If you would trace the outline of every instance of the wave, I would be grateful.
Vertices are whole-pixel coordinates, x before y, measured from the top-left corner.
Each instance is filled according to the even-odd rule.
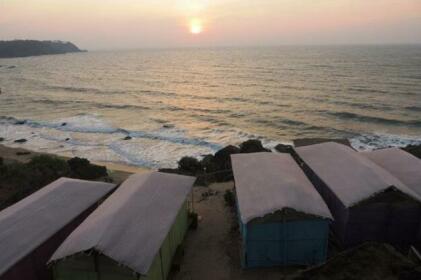
[[[41,99],[32,99],[31,102],[36,103],[51,105],[57,106],[78,105],[85,105],[91,108],[108,109],[106,108],[115,109],[119,109],[124,110],[128,109],[133,110],[148,110],[151,108],[146,106],[127,104],[112,104],[96,102],[89,101],[73,100],[61,100]]]
[[[93,133],[106,134],[122,134],[122,136],[129,136],[133,138],[139,138],[163,141],[183,145],[202,146],[214,150],[221,149],[220,145],[203,140],[203,139],[186,136],[184,131],[176,128],[162,128],[156,131],[142,131],[128,130],[114,126],[108,122],[95,115],[89,114],[81,114],[69,118],[65,118],[55,121],[50,122],[44,121],[38,121],[25,119],[23,120],[7,116],[0,116],[0,123],[19,126],[26,126],[32,128],[47,128],[65,132]]]
[[[405,109],[410,111],[421,112],[421,106],[408,106],[403,108],[405,108]]]
[[[390,134],[380,133],[375,133],[371,134],[363,134],[350,138],[351,145],[356,149],[360,151],[372,150],[381,148],[394,147],[404,147],[408,145],[421,145],[421,136],[417,137],[413,136],[401,135]]]
[[[376,93],[387,94],[391,92],[389,91],[388,91],[376,89],[361,87],[351,87],[347,89],[350,91],[356,92],[369,93]]]
[[[379,117],[370,116],[358,114],[357,113],[345,112],[326,112],[326,114],[342,119],[349,120],[356,120],[366,122],[375,123],[379,123],[387,125],[400,125],[417,127],[421,126],[421,121],[419,120],[404,120],[390,119]]]

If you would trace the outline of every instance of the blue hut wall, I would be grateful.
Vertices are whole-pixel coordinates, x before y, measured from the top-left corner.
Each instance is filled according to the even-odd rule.
[[[329,220],[323,219],[313,219],[309,220],[302,220],[274,223],[250,223],[246,225],[240,223],[240,228],[242,228],[243,250],[243,266],[248,268],[259,267],[264,267],[280,265],[292,265],[296,264],[303,265],[307,265],[321,263],[326,260],[328,242],[329,226]]]

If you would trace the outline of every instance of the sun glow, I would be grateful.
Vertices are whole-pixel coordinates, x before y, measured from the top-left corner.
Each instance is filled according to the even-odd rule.
[[[199,34],[203,32],[203,25],[201,20],[196,18],[190,20],[190,32],[193,34]]]

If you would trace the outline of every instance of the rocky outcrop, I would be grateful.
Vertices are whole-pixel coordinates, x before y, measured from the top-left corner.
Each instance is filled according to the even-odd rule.
[[[0,41],[0,58],[24,57],[55,54],[62,54],[76,52],[83,52],[77,46],[72,43],[68,42],[58,41],[47,41],[25,40],[15,40],[11,41]]]

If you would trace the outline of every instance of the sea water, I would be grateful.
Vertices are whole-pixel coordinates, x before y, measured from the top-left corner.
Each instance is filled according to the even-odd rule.
[[[279,143],[290,143],[294,138],[320,137],[349,138],[355,148],[360,150],[421,143],[421,46],[294,46],[255,48],[174,49],[117,51],[104,51],[0,60],[0,137],[6,138],[3,144],[65,155],[86,157],[92,160],[118,162],[154,168],[174,166],[179,158],[186,155],[197,157],[214,152],[227,144],[238,144],[246,139],[257,138],[270,148]],[[13,141],[22,138],[29,140],[23,144],[17,144]]]

